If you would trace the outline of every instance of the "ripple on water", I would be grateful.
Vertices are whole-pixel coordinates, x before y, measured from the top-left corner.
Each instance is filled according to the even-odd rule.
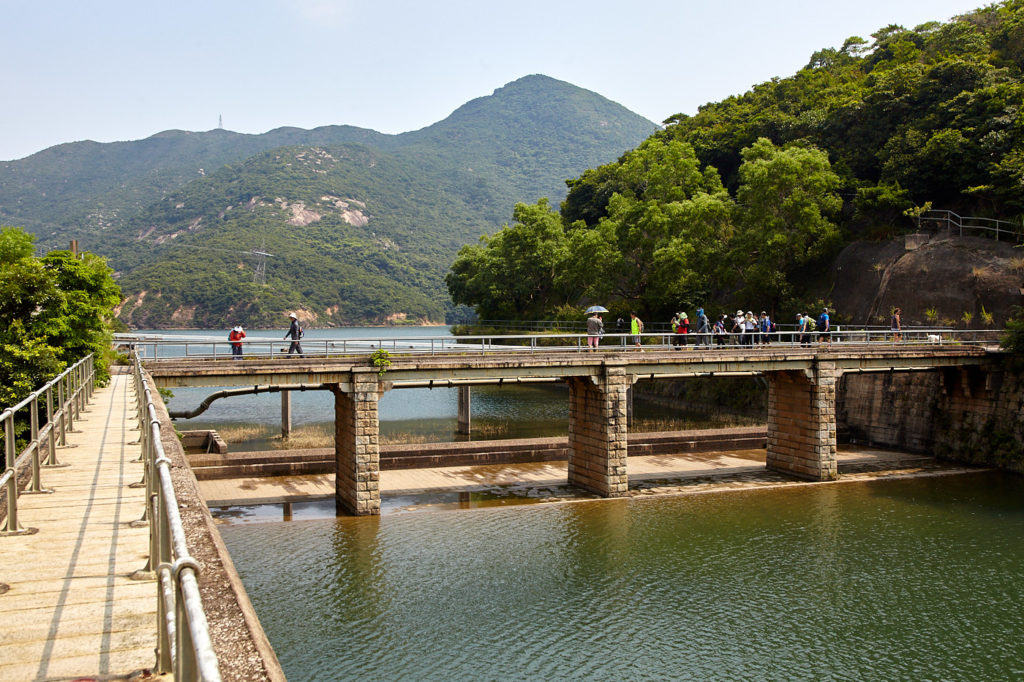
[[[1024,483],[1020,478],[974,475],[671,498],[622,500],[442,513],[228,526],[221,530],[289,679],[344,679],[370,675],[382,679],[1008,679],[1022,676],[1024,607]]]

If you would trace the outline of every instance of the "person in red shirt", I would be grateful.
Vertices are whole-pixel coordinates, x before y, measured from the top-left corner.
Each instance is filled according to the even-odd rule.
[[[244,339],[246,335],[243,329],[240,325],[236,325],[229,334],[228,340],[232,342],[231,345],[232,355],[234,359],[242,359],[242,339]]]

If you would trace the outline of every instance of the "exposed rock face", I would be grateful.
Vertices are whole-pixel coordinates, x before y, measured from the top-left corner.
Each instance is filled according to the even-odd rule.
[[[1002,327],[1014,306],[1024,304],[1024,250],[1012,244],[981,237],[961,237],[936,236],[926,239],[910,235],[885,242],[858,242],[844,249],[834,264],[833,288],[830,297],[843,320],[855,324],[887,324],[893,307],[901,307],[905,325],[954,325],[971,328]],[[985,313],[993,315],[990,323],[985,320]]]

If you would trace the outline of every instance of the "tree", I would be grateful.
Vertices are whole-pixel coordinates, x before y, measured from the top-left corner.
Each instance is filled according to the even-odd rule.
[[[482,237],[478,245],[467,245],[460,250],[445,280],[454,303],[474,306],[481,319],[529,319],[568,301],[570,297],[564,291],[563,265],[568,253],[568,243],[559,214],[549,206],[547,199],[540,199],[535,205],[516,204],[513,215],[515,222],[490,237]]]
[[[839,230],[829,218],[841,209],[841,201],[835,192],[840,180],[831,169],[827,155],[818,149],[798,146],[779,148],[763,137],[743,151],[743,163],[739,170],[740,184],[737,199],[738,231],[730,249],[729,262],[742,285],[741,294],[752,303],[756,302],[774,311],[782,301],[793,293],[793,278],[812,263],[828,255],[839,242]]]
[[[0,228],[0,406],[12,406],[68,366],[89,353],[97,353],[97,369],[101,382],[106,376],[106,364],[103,360],[110,352],[110,326],[113,308],[120,300],[119,291],[104,260],[91,254],[76,259],[70,252],[54,252],[41,259],[32,256],[33,237],[18,228]]]

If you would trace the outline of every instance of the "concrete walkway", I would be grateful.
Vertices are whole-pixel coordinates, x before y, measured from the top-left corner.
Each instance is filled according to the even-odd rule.
[[[154,580],[134,581],[128,576],[145,566],[148,553],[148,527],[131,528],[130,523],[144,514],[145,489],[128,487],[142,478],[143,464],[133,461],[140,455],[137,426],[130,375],[114,375],[109,386],[98,390],[68,438],[69,448],[58,448],[58,460],[66,466],[42,470],[42,487],[53,490],[53,494],[22,494],[19,499],[19,520],[22,527],[39,529],[35,534],[0,537],[0,580],[11,588],[0,596],[0,680],[121,679],[150,668],[155,663],[157,590]]]
[[[565,486],[567,479],[567,463],[562,461],[520,464],[473,465],[422,469],[385,470],[380,472],[380,488],[382,496],[411,495],[447,491],[471,492],[500,486],[545,487]],[[765,470],[765,449],[760,449],[628,457],[627,468],[631,490],[652,482],[676,482],[733,477],[747,475],[773,483],[787,478]],[[330,498],[334,495],[334,474],[312,474],[287,476],[226,478],[199,481],[200,492],[210,507],[279,503]],[[846,445],[836,456],[840,467],[861,465],[892,469],[933,460],[916,455]]]

